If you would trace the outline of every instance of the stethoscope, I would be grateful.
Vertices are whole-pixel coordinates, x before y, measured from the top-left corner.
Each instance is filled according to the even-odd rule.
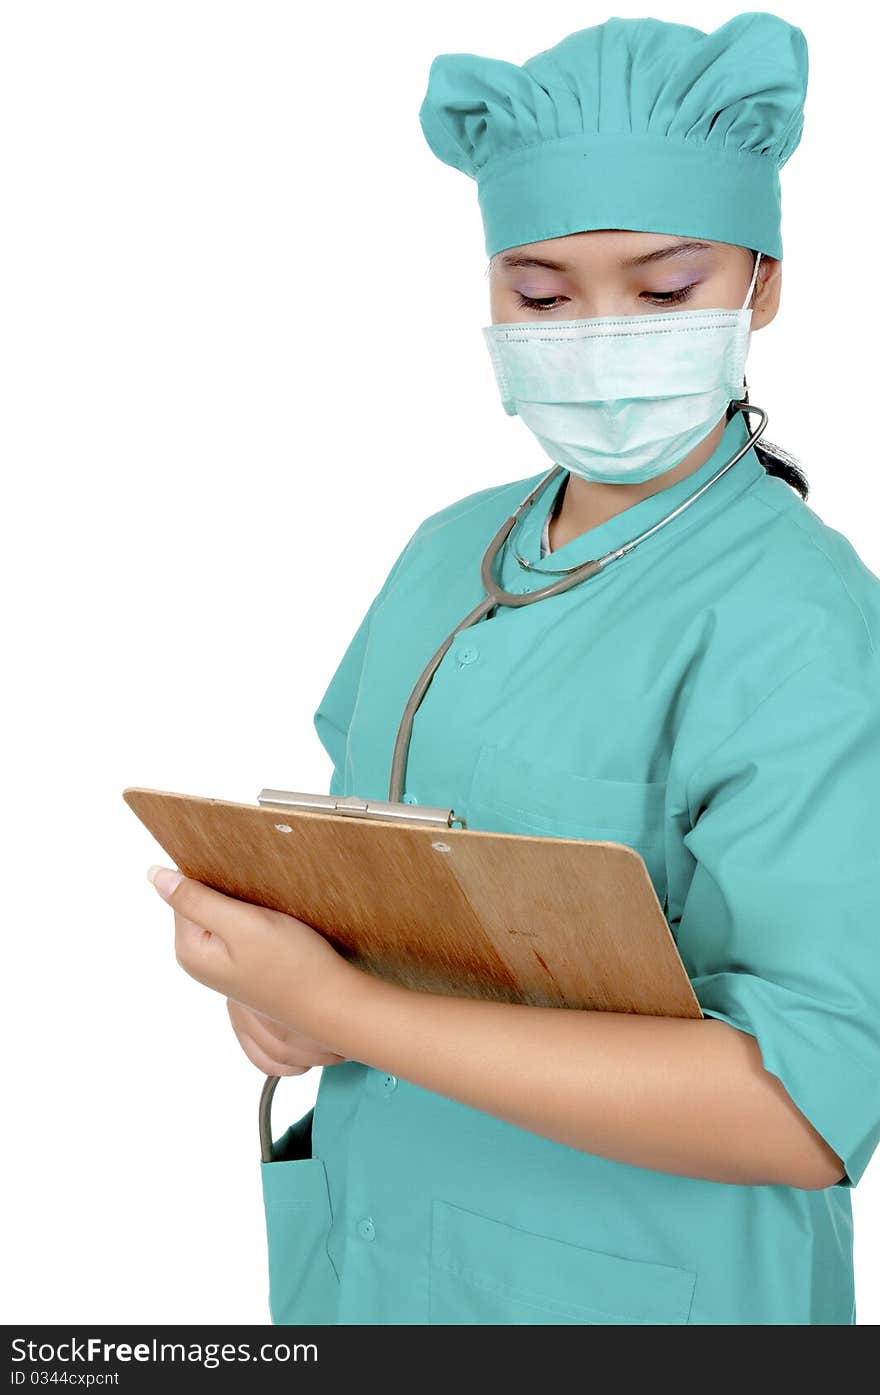
[[[388,801],[399,802],[403,790],[414,716],[441,661],[459,633],[475,624],[499,605],[514,607],[526,606],[565,592],[599,573],[612,563],[626,555],[689,507],[748,451],[762,435],[767,425],[769,415],[760,407],[749,403],[747,386],[745,396],[729,404],[737,411],[758,413],[760,424],[727,462],[679,505],[651,527],[604,555],[565,569],[535,567],[517,553],[511,541],[512,551],[521,567],[540,573],[558,575],[560,579],[530,592],[521,593],[505,590],[495,579],[494,572],[496,560],[524,512],[532,506],[543,491],[566,467],[555,464],[522,501],[515,511],[502,525],[489,543],[481,562],[481,579],[487,595],[450,633],[429,661],[416,682],[402,715],[392,754]]]
[[[744,397],[730,403],[735,411],[758,413],[761,423],[728,461],[685,500],[656,523],[620,546],[600,556],[565,569],[536,567],[517,553],[511,541],[512,552],[521,567],[531,571],[560,576],[558,580],[530,592],[512,592],[505,589],[495,579],[495,563],[524,512],[533,506],[544,490],[566,467],[556,464],[544,475],[492,538],[481,560],[481,579],[487,595],[450,633],[428,662],[415,684],[402,714],[392,754],[388,801],[399,804],[403,790],[414,716],[440,663],[459,633],[475,624],[499,606],[523,607],[562,593],[598,574],[613,562],[626,555],[691,505],[754,446],[766,428],[769,415],[760,407],[749,403],[747,384]],[[263,1086],[259,1109],[261,1152],[264,1163],[272,1160],[271,1101],[279,1076],[268,1076]],[[450,810],[450,826],[456,826],[455,814]]]

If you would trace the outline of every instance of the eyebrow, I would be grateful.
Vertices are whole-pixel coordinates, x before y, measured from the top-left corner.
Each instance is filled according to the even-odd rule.
[[[707,249],[712,245],[708,242],[696,240],[689,240],[662,247],[651,252],[645,253],[632,258],[622,259],[621,266],[628,267],[641,266],[671,257]],[[499,259],[504,266],[510,268],[541,267],[562,272],[570,271],[570,267],[565,264],[548,259],[534,256],[503,253]]]

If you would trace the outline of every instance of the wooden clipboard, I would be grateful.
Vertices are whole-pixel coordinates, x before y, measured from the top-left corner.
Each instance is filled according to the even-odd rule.
[[[625,845],[612,842],[488,832],[430,822],[418,805],[392,819],[334,812],[321,804],[353,807],[358,801],[312,796],[316,807],[308,809],[262,801],[248,804],[129,786],[122,796],[183,874],[237,898],[287,913],[315,927],[347,958],[380,977],[422,991],[530,1004],[696,1018],[703,1015],[640,853]]]

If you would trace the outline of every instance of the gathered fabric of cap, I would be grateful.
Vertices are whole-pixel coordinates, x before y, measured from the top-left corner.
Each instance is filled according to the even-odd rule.
[[[488,256],[510,247],[592,229],[614,228],[697,237],[749,247],[782,259],[780,171],[801,140],[809,53],[803,32],[772,12],[740,13],[711,32],[652,18],[618,18],[575,32],[521,64],[468,53],[443,53],[434,58],[418,118],[427,142],[439,159],[476,180]]]

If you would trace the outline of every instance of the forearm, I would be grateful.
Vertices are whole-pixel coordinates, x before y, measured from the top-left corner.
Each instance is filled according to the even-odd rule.
[[[792,1102],[778,1078],[764,1070],[756,1039],[716,1019],[683,1019],[527,1006],[420,993],[384,982],[344,962],[339,994],[329,996],[316,1012],[316,1034],[343,1055],[567,1145],[632,1165],[722,1182],[820,1187],[831,1185],[843,1172],[838,1159]]]

